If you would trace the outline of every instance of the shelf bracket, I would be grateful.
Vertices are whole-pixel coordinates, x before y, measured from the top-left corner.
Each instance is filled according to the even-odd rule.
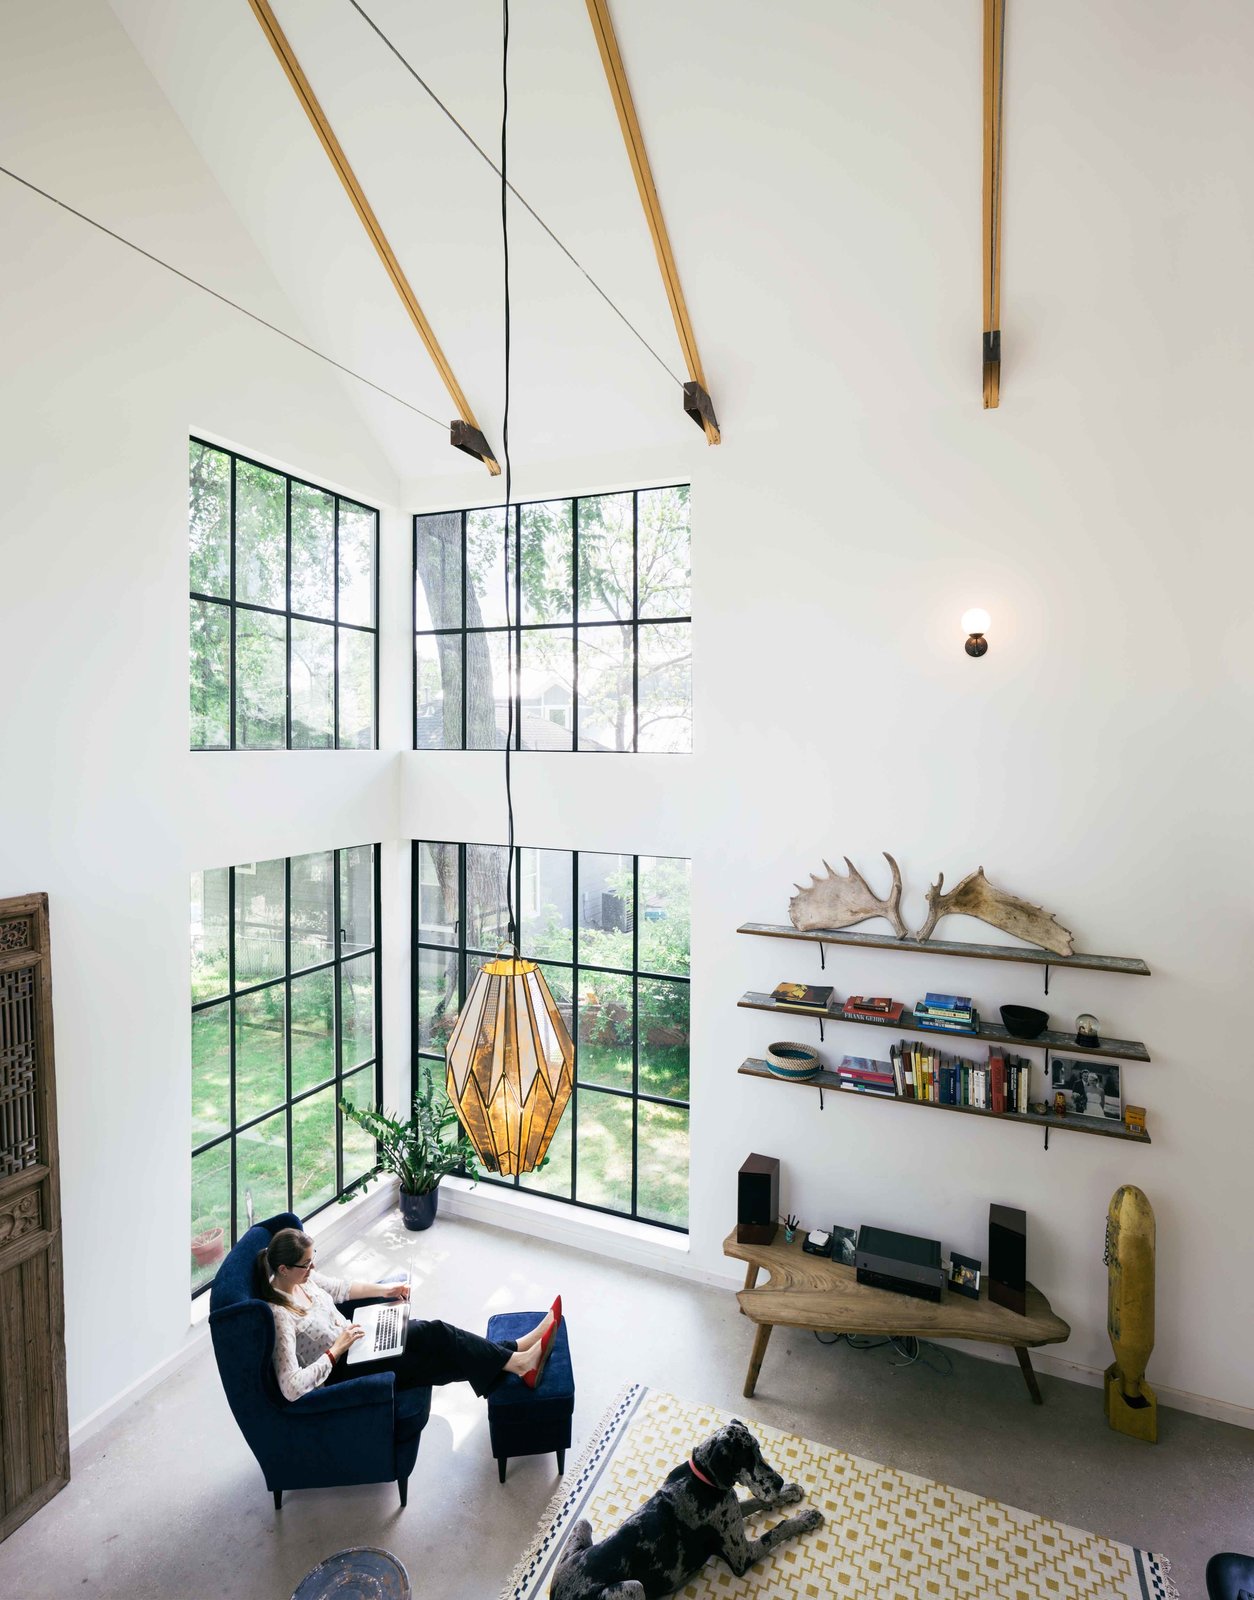
[[[824,1029],[824,1021],[822,1017],[819,1018],[820,1034],[820,1042],[823,1043],[825,1038]]]
[[[1044,1144],[1043,1148],[1047,1151],[1049,1147],[1049,1138],[1050,1128],[1047,1122],[1044,1132]]]
[[[1044,993],[1047,997],[1049,991],[1050,965],[1047,961],[1044,966]]]
[[[820,953],[820,958],[821,970],[825,971],[825,951],[823,942],[820,939],[818,946]]]
[[[824,1089],[821,1083],[818,1086],[820,1106],[820,1111],[824,1110]]]

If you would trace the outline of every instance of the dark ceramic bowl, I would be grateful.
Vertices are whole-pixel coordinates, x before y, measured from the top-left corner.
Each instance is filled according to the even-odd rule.
[[[1004,1005],[999,1008],[1003,1024],[1012,1035],[1026,1039],[1038,1037],[1047,1028],[1049,1020],[1048,1013],[1035,1008],[1017,1005]]]

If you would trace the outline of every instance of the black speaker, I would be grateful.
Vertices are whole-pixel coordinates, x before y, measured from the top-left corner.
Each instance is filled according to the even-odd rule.
[[[737,1207],[737,1243],[771,1244],[775,1238],[778,1222],[780,1162],[778,1158],[751,1153],[739,1169]]]
[[[1026,1213],[1021,1209],[991,1203],[989,1216],[988,1283],[990,1300],[1022,1315],[1026,1315]]]

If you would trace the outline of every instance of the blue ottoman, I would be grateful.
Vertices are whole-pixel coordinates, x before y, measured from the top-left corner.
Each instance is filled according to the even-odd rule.
[[[567,1322],[564,1317],[555,1337],[541,1379],[533,1390],[516,1374],[507,1374],[487,1396],[491,1450],[497,1461],[500,1482],[505,1483],[507,1462],[510,1457],[552,1452],[557,1454],[559,1474],[564,1472],[565,1453],[571,1441],[574,1394],[573,1369],[569,1350]],[[536,1326],[545,1313],[532,1311],[497,1314],[488,1319],[487,1338],[500,1342],[518,1339]]]

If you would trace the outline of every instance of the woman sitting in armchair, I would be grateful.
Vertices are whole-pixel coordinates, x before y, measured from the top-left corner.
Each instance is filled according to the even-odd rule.
[[[518,1374],[529,1387],[535,1387],[562,1315],[560,1295],[542,1321],[520,1340],[496,1343],[442,1321],[410,1320],[405,1348],[397,1355],[349,1365],[343,1359],[351,1345],[364,1334],[362,1328],[343,1317],[335,1302],[352,1299],[408,1300],[409,1284],[363,1284],[331,1279],[315,1270],[313,1239],[301,1230],[286,1228],[275,1233],[268,1247],[258,1253],[255,1268],[255,1294],[272,1306],[275,1325],[274,1366],[283,1397],[293,1402],[317,1386],[382,1371],[394,1371],[398,1388],[438,1385],[465,1380],[481,1398],[508,1372]]]

